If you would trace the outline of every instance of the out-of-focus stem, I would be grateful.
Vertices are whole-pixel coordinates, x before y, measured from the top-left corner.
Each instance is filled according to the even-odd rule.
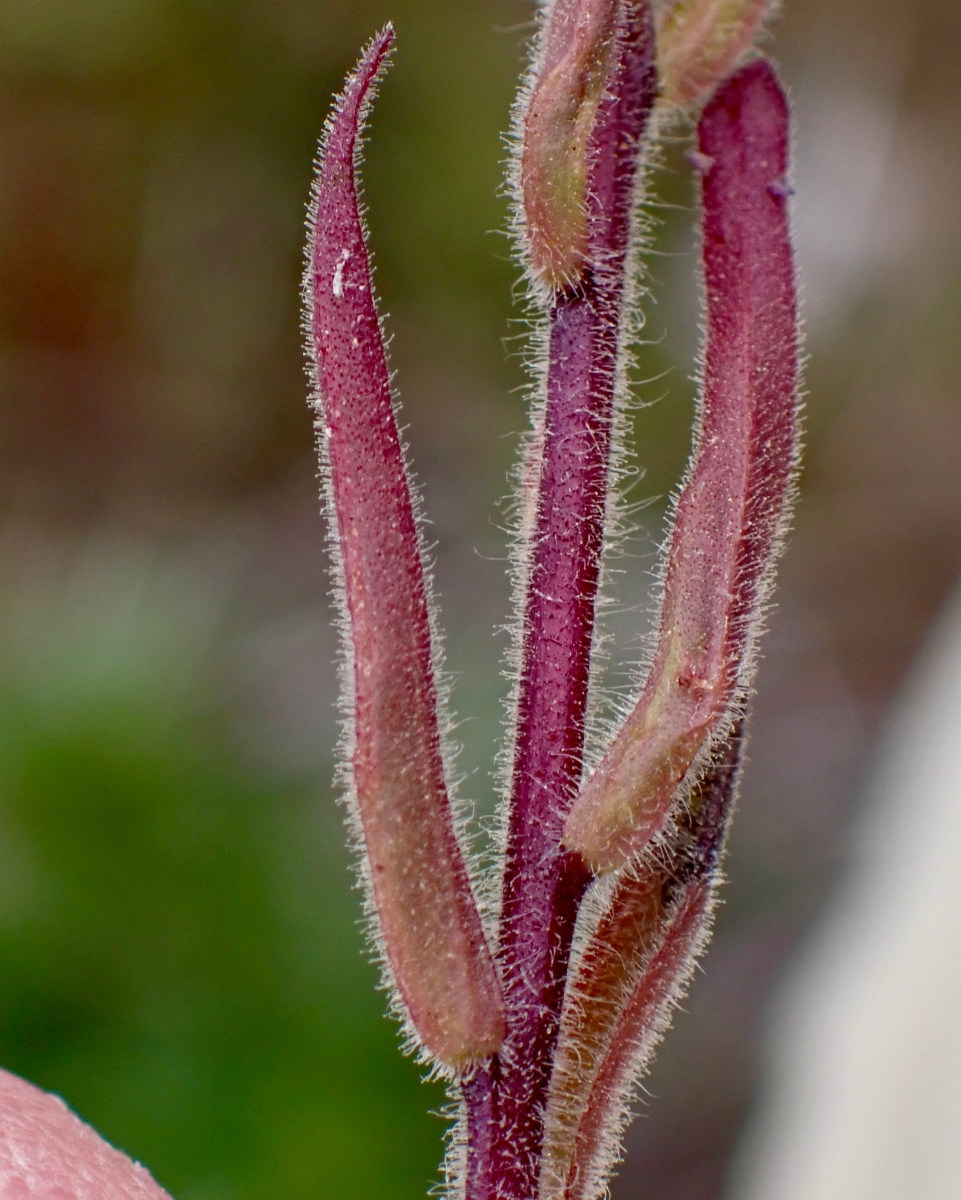
[[[566,821],[563,843],[600,871],[616,868],[645,846],[663,825],[679,784],[736,711],[750,682],[760,612],[770,589],[788,511],[797,456],[797,304],[787,211],[788,115],[786,100],[769,63],[759,59],[738,71],[722,85],[703,113],[698,127],[698,162],[702,169],[702,247],[707,310],[704,380],[695,452],[677,506],[669,552],[657,650],[639,702],[576,801]]]
[[[372,41],[328,122],[313,196],[313,231],[305,288],[311,345],[317,372],[317,433],[328,482],[335,550],[340,560],[349,631],[347,643],[354,709],[352,779],[370,883],[384,949],[396,985],[418,1037],[439,1062],[454,1068],[495,1053],[505,1031],[501,991],[454,828],[442,762],[427,591],[414,512],[394,412],[386,357],[377,315],[356,183],[358,140],[373,89],[394,37],[389,27]]]
[[[614,399],[635,185],[643,136],[656,93],[653,33],[647,4],[621,0],[603,95],[586,149],[588,265],[571,291],[556,291],[551,309],[547,394],[536,505],[528,557],[529,573],[523,622],[517,722],[498,952],[507,1005],[507,1035],[501,1056],[472,1079],[466,1091],[469,1143],[487,1152],[469,1156],[469,1200],[531,1200],[536,1194],[543,1134],[543,1112],[575,919],[590,876],[581,860],[560,850],[561,828],[581,775],[591,649],[607,499]],[[480,1129],[485,1119],[493,1123],[492,1137]]]

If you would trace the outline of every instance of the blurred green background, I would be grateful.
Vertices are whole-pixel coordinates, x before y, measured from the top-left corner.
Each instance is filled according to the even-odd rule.
[[[303,217],[315,145],[330,99],[366,38],[390,16],[399,30],[396,60],[375,112],[364,172],[370,224],[410,442],[431,523],[467,795],[482,817],[491,810],[508,603],[501,499],[526,419],[516,277],[504,231],[503,137],[533,12],[530,0],[4,0],[0,8],[0,1064],[58,1093],[182,1200],[416,1200],[439,1178],[445,1096],[399,1055],[364,945],[331,775],[337,733],[335,655],[297,320]],[[773,44],[797,102],[797,235],[809,334],[809,446],[803,500],[762,670],[749,769],[716,944],[649,1084],[654,1098],[633,1130],[617,1197],[715,1198],[752,1093],[754,1036],[771,980],[832,881],[859,774],[882,713],[961,562],[961,220],[957,211],[961,18],[948,0],[788,0]],[[697,317],[690,184],[679,138],[658,175],[646,326],[629,437],[643,476],[633,479],[634,525],[616,562],[609,681],[622,687],[647,622],[646,597],[664,503],[687,455]]]

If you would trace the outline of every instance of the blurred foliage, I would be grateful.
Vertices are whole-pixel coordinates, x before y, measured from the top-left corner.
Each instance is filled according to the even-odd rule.
[[[491,0],[475,5],[446,5],[433,0],[244,0],[101,0],[80,6],[58,0],[12,0],[0,9],[0,115],[6,125],[0,148],[0,339],[9,394],[0,419],[7,501],[45,490],[47,508],[69,488],[88,511],[147,487],[208,494],[213,486],[232,495],[266,483],[303,453],[306,441],[297,313],[303,211],[314,147],[330,98],[370,32],[391,17],[400,31],[396,61],[377,107],[363,175],[385,309],[394,316],[395,362],[414,427],[434,407],[439,375],[473,375],[487,395],[461,418],[460,435],[494,467],[484,485],[496,496],[511,455],[499,436],[526,423],[516,388],[523,377],[517,355],[503,351],[516,275],[506,230],[503,141],[532,10],[528,0]],[[655,353],[644,377],[661,375],[664,355]],[[687,437],[682,432],[670,466],[682,461]],[[423,379],[423,362],[431,362],[434,380]],[[648,462],[660,459],[657,436]]]
[[[285,782],[248,770],[229,747],[209,688],[211,640],[203,599],[180,571],[112,556],[92,559],[60,580],[45,612],[11,608],[4,623],[9,656],[0,689],[0,1063],[65,1097],[108,1138],[150,1165],[161,1182],[180,1198],[421,1196],[436,1174],[441,1125],[423,1111],[442,1100],[436,1088],[424,1092],[410,1063],[399,1058],[371,967],[362,953],[356,896],[348,890],[342,827],[334,806],[301,779]],[[45,643],[34,635],[55,628]]]

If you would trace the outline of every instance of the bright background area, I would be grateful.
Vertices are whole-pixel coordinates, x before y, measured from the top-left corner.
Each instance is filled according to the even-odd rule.
[[[408,432],[432,527],[469,798],[490,811],[507,604],[501,500],[525,415],[502,194],[502,140],[532,9],[529,0],[5,0],[0,9],[0,1064],[60,1093],[108,1137],[146,1163],[179,1200],[417,1200],[437,1177],[444,1096],[398,1055],[363,947],[331,777],[336,728],[330,619],[297,315],[304,203],[314,147],[330,98],[366,37],[390,16],[398,27],[398,56],[375,113],[365,176],[370,222]],[[716,943],[648,1085],[654,1098],[631,1132],[620,1200],[714,1200],[754,1092],[756,1030],[774,979],[834,882],[861,774],[892,696],[961,565],[961,261],[960,13],[948,0],[787,0],[775,43],[797,110],[797,230],[809,334],[808,452],[802,500],[762,666],[748,772]],[[639,531],[621,557],[612,682],[637,649],[664,500],[686,459],[696,322],[690,181],[678,146],[662,176],[655,283],[636,395],[651,405],[634,416]]]

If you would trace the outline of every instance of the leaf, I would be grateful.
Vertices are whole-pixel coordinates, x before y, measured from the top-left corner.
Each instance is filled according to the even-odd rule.
[[[314,186],[305,291],[308,342],[316,373],[317,432],[342,604],[346,655],[345,706],[352,715],[349,742],[351,795],[364,852],[364,873],[376,911],[384,957],[415,1034],[440,1062],[453,1069],[496,1052],[502,1040],[504,1017],[500,987],[454,827],[443,762],[428,590],[421,546],[393,404],[386,354],[376,309],[357,186],[360,135],[373,92],[394,39],[390,26],[372,40],[327,123]]]
[[[753,674],[760,616],[771,589],[788,519],[798,455],[798,351],[796,286],[788,225],[786,180],[789,132],[787,101],[768,62],[758,59],[723,83],[699,122],[697,161],[702,170],[702,250],[707,308],[704,371],[695,449],[676,508],[667,561],[657,647],[640,699],[576,801],[565,823],[564,842],[598,871],[615,869],[647,844],[663,826],[680,782],[694,779],[713,742],[722,739],[742,706]]]

